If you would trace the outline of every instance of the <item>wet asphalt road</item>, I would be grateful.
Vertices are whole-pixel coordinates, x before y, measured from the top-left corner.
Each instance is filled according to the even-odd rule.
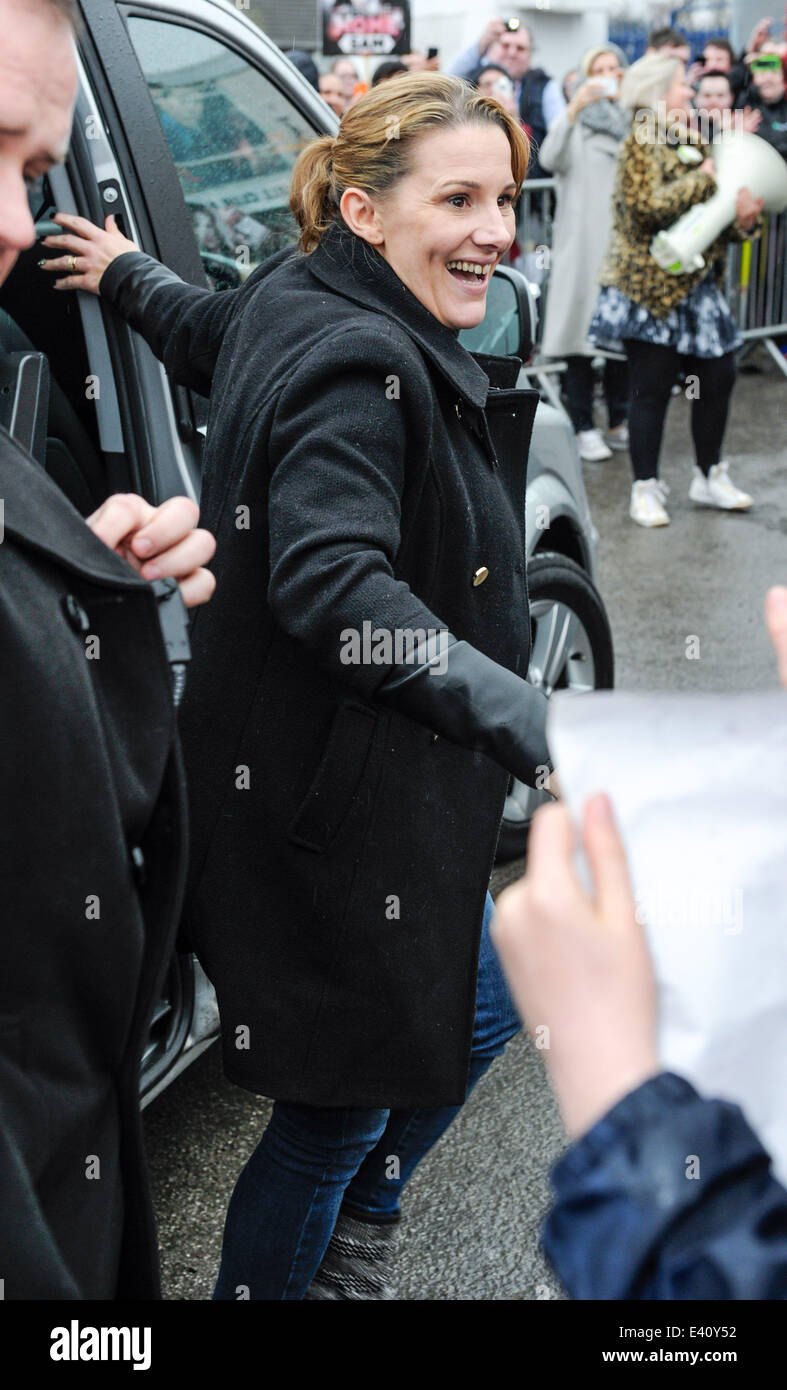
[[[618,687],[632,689],[764,689],[774,685],[774,667],[762,620],[762,599],[769,584],[787,581],[787,382],[758,354],[764,373],[740,377],[726,442],[733,478],[754,495],[756,506],[748,516],[701,511],[688,501],[690,455],[687,402],[677,397],[670,409],[663,464],[672,524],[662,531],[645,532],[627,520],[629,473],[627,454],[585,469],[592,512],[601,535],[598,582],[607,605],[615,641]],[[495,1300],[555,1297],[560,1293],[537,1248],[537,1226],[547,1203],[546,1171],[561,1151],[563,1140],[538,1053],[519,1036],[480,1083],[453,1127],[420,1167],[409,1185],[396,1267],[396,1296],[408,1300]],[[223,1216],[235,1177],[264,1127],[269,1103],[227,1084],[222,1078],[218,1051],[214,1046],[146,1110],[146,1127],[159,1225],[165,1298],[202,1299],[209,1297],[218,1262]],[[493,892],[522,870],[519,863],[495,873]],[[686,637],[699,637],[699,660],[686,659]]]

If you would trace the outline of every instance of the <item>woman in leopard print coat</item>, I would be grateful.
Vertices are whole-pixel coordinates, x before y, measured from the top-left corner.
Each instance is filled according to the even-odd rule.
[[[643,526],[666,525],[669,520],[664,504],[667,489],[658,476],[658,463],[667,405],[680,368],[697,383],[692,395],[692,431],[696,463],[689,494],[693,501],[727,509],[747,509],[753,499],[732,484],[721,452],[735,373],[735,355],[742,341],[721,291],[727,242],[758,234],[760,203],[744,188],[738,193],[736,222],[707,249],[703,269],[675,275],[662,269],[650,253],[652,238],[697,203],[707,200],[716,189],[709,149],[688,125],[691,94],[680,59],[653,55],[634,63],[624,78],[620,100],[635,112],[633,128],[622,144],[613,196],[613,229],[599,278],[602,287],[588,336],[599,347],[626,351],[631,383],[630,448],[634,477],[630,507],[631,518]]]

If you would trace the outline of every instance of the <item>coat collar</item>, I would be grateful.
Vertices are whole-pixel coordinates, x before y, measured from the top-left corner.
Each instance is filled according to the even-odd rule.
[[[395,321],[410,336],[432,363],[467,402],[479,409],[485,406],[489,384],[487,376],[459,341],[457,332],[440,323],[399,278],[382,256],[372,247],[341,224],[333,223],[324,234],[317,248],[308,256],[308,265],[312,274],[334,292]]]
[[[4,429],[0,426],[0,494],[4,502],[3,527],[9,536],[48,556],[64,568],[99,583],[126,588],[149,588],[147,582],[95,536],[79,513],[41,467]]]

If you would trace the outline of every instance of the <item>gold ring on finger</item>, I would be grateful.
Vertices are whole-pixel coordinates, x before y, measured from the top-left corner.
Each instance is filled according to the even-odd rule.
[[[71,273],[76,272],[76,256],[72,254],[69,257],[69,269]]]

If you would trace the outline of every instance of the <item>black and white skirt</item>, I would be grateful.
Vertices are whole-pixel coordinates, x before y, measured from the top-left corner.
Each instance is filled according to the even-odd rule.
[[[703,358],[716,358],[742,347],[742,339],[728,305],[712,279],[708,277],[695,286],[683,301],[664,318],[658,318],[617,288],[608,286],[601,289],[587,336],[596,347],[621,352],[625,338],[633,338],[672,348],[682,355],[691,355]]]

